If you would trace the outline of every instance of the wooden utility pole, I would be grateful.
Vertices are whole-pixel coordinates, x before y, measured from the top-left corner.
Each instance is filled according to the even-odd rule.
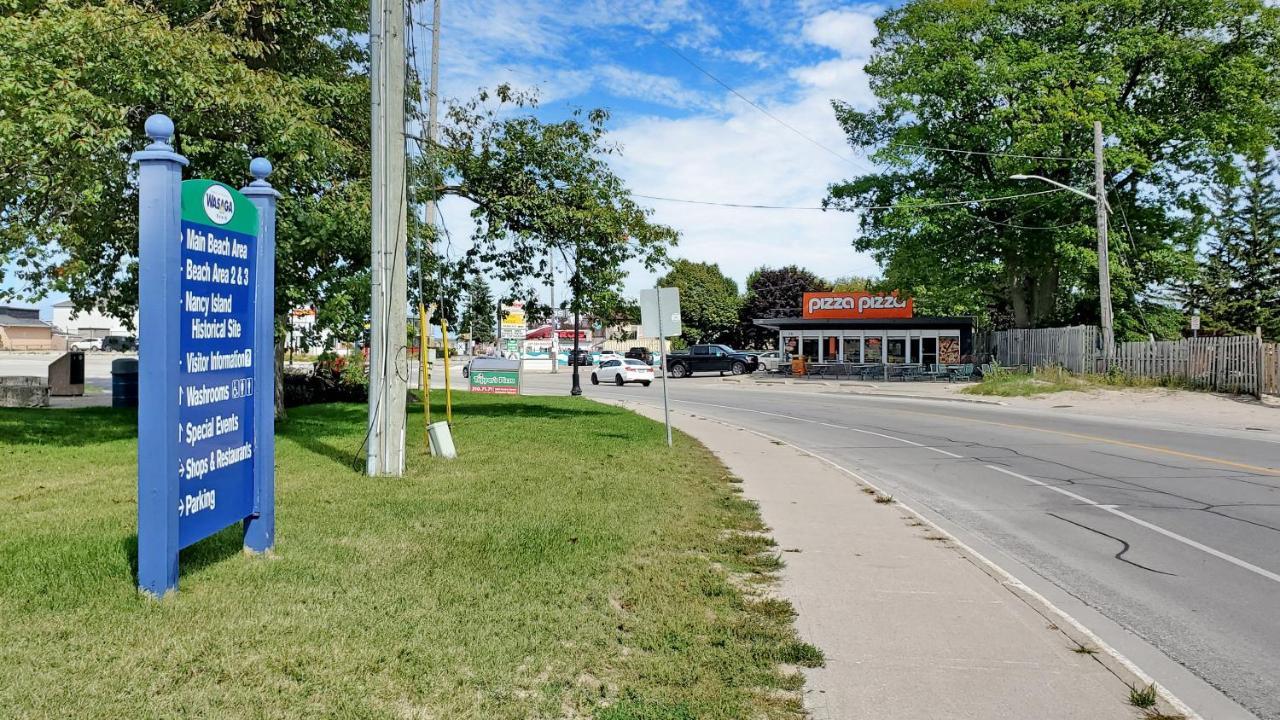
[[[407,194],[405,169],[404,100],[405,72],[405,16],[403,0],[371,0],[370,34],[371,64],[372,227],[369,395],[366,471],[369,476],[402,476],[404,469],[405,431],[408,367],[406,342],[407,302]]]
[[[1110,370],[1114,352],[1114,334],[1109,271],[1108,224],[1104,164],[1102,123],[1095,120],[1094,127],[1095,182],[1095,196],[1097,211],[1097,241],[1098,275],[1103,339],[1104,373]]]

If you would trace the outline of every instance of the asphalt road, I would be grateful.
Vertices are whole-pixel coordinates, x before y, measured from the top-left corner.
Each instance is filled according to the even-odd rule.
[[[1280,438],[1274,433],[1254,433],[1055,415],[1037,411],[975,404],[754,389],[696,378],[670,382],[672,407],[767,433],[858,472],[902,501],[922,511],[1069,612],[1207,718],[1255,717],[1280,720]],[[661,405],[661,385],[584,387],[587,395]],[[526,392],[565,393],[569,376],[529,375]]]

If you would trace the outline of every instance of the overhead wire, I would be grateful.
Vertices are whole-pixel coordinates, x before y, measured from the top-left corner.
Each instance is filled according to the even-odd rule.
[[[822,211],[855,211],[909,209],[926,209],[936,207],[944,207],[1003,201],[1063,192],[1067,190],[1060,188],[1002,196],[919,203],[901,203],[890,205],[880,205],[862,206],[845,209],[833,207],[809,206],[791,206],[756,204],[723,202],[697,200],[633,193],[633,196],[652,200],[697,205],[750,209]]]

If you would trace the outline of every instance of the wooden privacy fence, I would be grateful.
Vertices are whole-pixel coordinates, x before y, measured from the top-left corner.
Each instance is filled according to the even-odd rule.
[[[1099,350],[1098,329],[1090,326],[1072,326],[1060,328],[1044,328],[1014,329],[990,332],[980,339],[979,349],[990,353],[1001,366],[1038,366],[1057,365],[1075,373],[1094,372]]]
[[[1135,377],[1180,379],[1195,385],[1218,391],[1255,394],[1278,391],[1275,383],[1267,383],[1267,365],[1265,358],[1268,345],[1255,336],[1235,336],[1231,337],[1207,337],[1170,341],[1117,343],[1113,366],[1119,371]],[[1271,357],[1275,358],[1275,345],[1270,343]]]
[[[1176,341],[1141,341],[1116,343],[1112,365],[1114,370],[1134,377],[1180,380],[1215,391],[1280,394],[1280,352],[1276,343],[1264,343],[1256,336],[1190,338]],[[1085,325],[1059,328],[1013,329],[988,333],[979,339],[978,349],[990,353],[1001,366],[1060,366],[1075,373],[1094,372],[1102,369],[1103,354],[1097,328]]]

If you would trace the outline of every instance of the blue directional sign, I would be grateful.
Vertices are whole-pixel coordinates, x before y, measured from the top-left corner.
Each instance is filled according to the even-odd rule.
[[[272,551],[275,538],[274,489],[274,222],[278,194],[266,180],[272,165],[257,157],[248,166],[255,180],[240,191],[211,180],[181,180],[182,169],[188,162],[172,148],[173,122],[163,115],[151,115],[145,126],[152,143],[131,157],[138,164],[139,244],[138,588],[157,598],[177,589],[180,549],[242,521],[244,549],[251,554]]]
[[[211,180],[189,180],[182,183],[181,248],[178,415],[179,547],[185,547],[253,513],[254,399],[254,363],[271,361],[270,357],[254,357],[257,209],[238,191]]]

